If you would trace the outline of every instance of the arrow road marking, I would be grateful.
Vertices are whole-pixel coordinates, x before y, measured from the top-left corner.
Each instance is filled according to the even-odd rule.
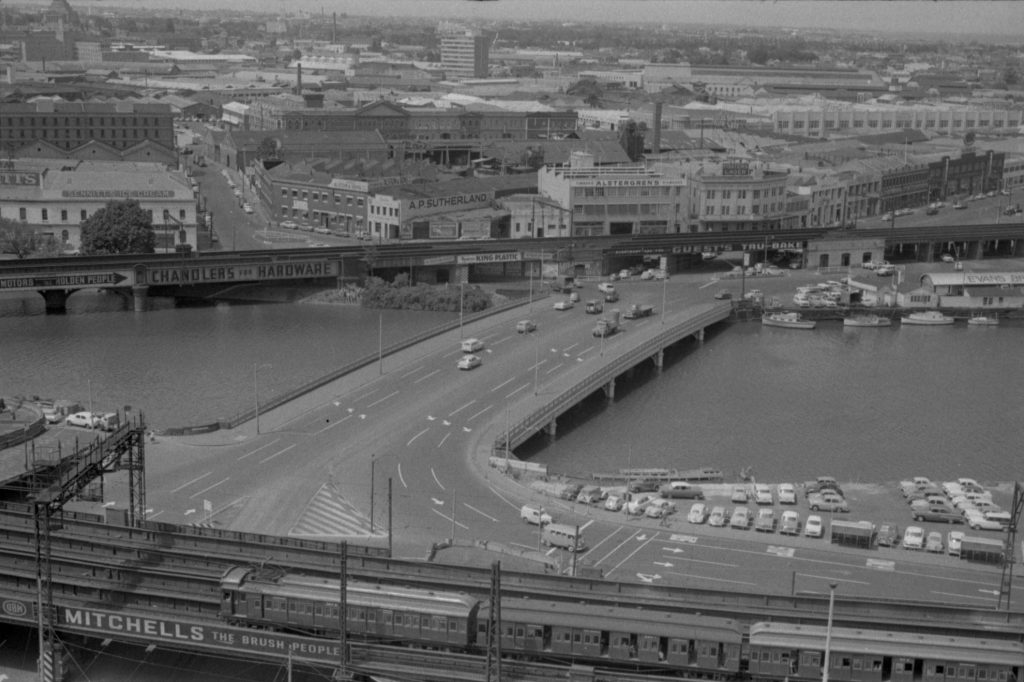
[[[428,414],[427,419],[427,420],[432,421],[436,420],[434,419],[436,418]]]
[[[656,561],[652,564],[668,568],[674,566],[674,564],[670,562],[660,562]]]
[[[445,419],[446,420],[442,420],[442,424],[445,426],[450,426],[451,424],[451,422]]]
[[[655,580],[661,579],[661,576],[658,574],[649,574],[637,573],[637,578],[646,583],[651,583]]]
[[[679,553],[683,553],[684,551],[683,549],[676,547],[663,547],[662,550],[665,551],[674,553],[678,554]]]
[[[432,497],[431,499],[434,504],[438,506],[442,506],[446,503],[442,500],[440,500],[436,498]]]

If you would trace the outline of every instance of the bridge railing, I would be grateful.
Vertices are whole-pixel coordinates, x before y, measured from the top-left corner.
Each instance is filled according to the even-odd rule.
[[[523,442],[548,422],[612,379],[668,345],[714,323],[728,318],[731,313],[731,303],[719,303],[682,322],[670,326],[653,337],[622,353],[599,369],[556,396],[550,401],[509,426],[508,431],[495,440],[492,454],[497,457],[506,452],[506,441],[510,450]]]
[[[383,348],[381,352],[366,355],[331,372],[271,398],[260,405],[260,413],[265,413],[332,382],[350,373],[379,361],[380,357],[386,357],[459,327],[460,321],[453,320],[406,338]],[[525,305],[529,301],[518,298],[470,315],[464,315],[462,319],[463,325]],[[257,408],[253,407],[241,412],[226,420],[220,422],[220,428],[234,428],[240,424],[255,418]],[[532,300],[542,300],[548,296],[548,292],[541,290],[534,292]],[[167,435],[176,435],[189,427],[166,429],[162,432]]]

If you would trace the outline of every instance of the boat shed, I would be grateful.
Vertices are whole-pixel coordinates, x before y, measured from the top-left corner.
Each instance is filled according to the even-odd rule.
[[[939,297],[939,307],[976,310],[981,309],[1017,309],[1024,308],[1024,272],[1012,272],[1004,273],[959,271],[955,272],[929,273],[921,276],[922,289],[932,292]]]

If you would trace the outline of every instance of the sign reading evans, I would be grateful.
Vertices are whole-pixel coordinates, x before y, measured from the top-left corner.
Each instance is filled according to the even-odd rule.
[[[155,642],[175,642],[201,648],[215,648],[279,658],[290,658],[330,663],[339,660],[340,647],[337,641],[304,637],[269,631],[240,628],[138,614],[69,607],[61,607],[58,613],[60,628],[81,631],[94,635],[110,635]]]
[[[154,267],[146,269],[145,280],[139,284],[158,285],[169,285],[285,279],[314,278],[336,276],[338,272],[338,262],[325,260],[312,260],[244,265]]]

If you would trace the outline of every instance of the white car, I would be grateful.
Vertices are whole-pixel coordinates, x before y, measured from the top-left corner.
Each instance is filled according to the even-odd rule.
[[[554,302],[553,308],[556,310],[570,310],[573,306],[573,302],[569,299]]]
[[[645,510],[645,516],[652,518],[662,518],[668,516],[676,511],[676,506],[674,502],[664,498],[651,499]]]
[[[725,507],[717,506],[712,509],[708,519],[708,525],[716,527],[721,527],[725,526],[728,520],[727,513]]]
[[[924,548],[925,538],[924,530],[918,526],[910,526],[906,528],[903,539],[903,548],[909,550],[921,550]]]
[[[480,357],[474,354],[468,354],[460,358],[457,364],[458,370],[471,370],[481,365],[482,361]]]
[[[969,527],[975,530],[989,530],[1002,531],[1003,527],[998,521],[989,519],[981,512],[975,509],[965,509],[964,514],[965,520]]]
[[[779,528],[779,534],[799,535],[800,525],[799,514],[795,511],[791,510],[783,511],[780,521]]]
[[[70,414],[65,420],[65,424],[71,426],[77,426],[87,428],[95,428],[99,422],[99,416],[87,411]]]
[[[708,519],[708,511],[707,507],[704,503],[698,502],[692,505],[687,516],[687,522],[695,524],[702,524]]]
[[[623,497],[616,495],[609,495],[606,499],[604,505],[604,509],[611,511],[620,511],[623,507],[625,503]]]
[[[823,524],[821,516],[817,515],[808,516],[804,526],[804,535],[808,537],[821,538],[823,533]]]
[[[730,500],[734,503],[743,504],[748,503],[748,497],[747,488],[742,485],[737,485],[733,487]]]
[[[765,484],[755,484],[754,489],[754,498],[755,504],[762,505],[772,505],[774,501],[770,485]]]
[[[947,551],[950,555],[960,557],[962,542],[966,534],[960,531],[950,531],[947,535],[947,540],[946,545]]]
[[[597,285],[598,290],[605,294],[615,292],[615,288],[613,284],[606,282],[602,282]]]
[[[948,263],[952,263],[956,260],[955,259],[953,255],[948,253],[945,253],[941,255],[941,260],[944,262]]]
[[[790,483],[780,483],[777,487],[777,495],[779,504],[792,505],[796,504],[797,500],[796,490],[794,485]]]

